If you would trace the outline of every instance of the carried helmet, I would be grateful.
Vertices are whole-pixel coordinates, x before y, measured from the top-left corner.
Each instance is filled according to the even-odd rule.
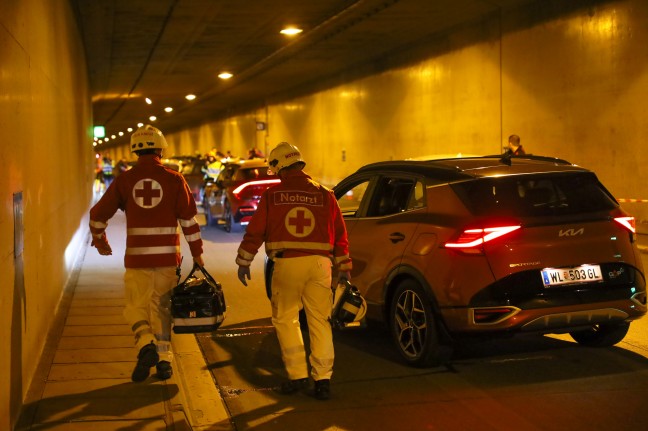
[[[330,319],[331,324],[334,328],[339,329],[361,326],[367,310],[367,305],[365,300],[356,287],[347,280],[339,281],[337,286],[334,290],[334,295],[332,311]]]
[[[281,142],[271,151],[268,158],[269,170],[271,173],[276,174],[282,169],[299,162],[304,163],[301,153],[297,147],[286,142]]]
[[[153,126],[147,124],[137,129],[131,136],[131,152],[148,149],[163,149],[168,147],[165,137],[160,130]]]

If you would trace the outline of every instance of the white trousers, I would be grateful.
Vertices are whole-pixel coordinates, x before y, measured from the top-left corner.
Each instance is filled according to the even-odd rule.
[[[124,276],[126,305],[123,313],[135,336],[135,343],[138,350],[152,342],[156,345],[160,360],[172,362],[172,356],[170,340],[171,334],[171,295],[173,287],[177,284],[176,267],[161,267],[159,268],[127,268]]]
[[[277,334],[285,367],[289,378],[294,379],[306,378],[309,374],[303,338],[299,322],[299,311],[302,305],[307,317],[310,341],[310,352],[309,360],[311,368],[310,373],[314,380],[331,379],[334,360],[334,350],[331,326],[329,320],[332,307],[331,270],[332,262],[326,257],[314,255],[290,258],[276,258],[272,278],[272,321]]]

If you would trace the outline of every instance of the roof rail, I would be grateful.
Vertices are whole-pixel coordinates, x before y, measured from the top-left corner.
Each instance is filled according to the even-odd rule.
[[[521,155],[503,154],[504,155],[483,156],[486,157],[500,157],[501,162],[510,166],[512,159],[522,159],[542,161],[551,163],[567,165],[573,165],[573,163],[563,159],[547,156],[534,155],[532,154]]]

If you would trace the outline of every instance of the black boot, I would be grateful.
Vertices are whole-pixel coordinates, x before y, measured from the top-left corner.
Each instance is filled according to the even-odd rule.
[[[138,360],[131,377],[133,382],[143,382],[149,375],[151,367],[155,366],[158,362],[159,358],[156,345],[152,342],[151,343],[141,348],[138,356]]]
[[[315,392],[314,394],[316,399],[321,400],[328,400],[330,397],[330,379],[323,379],[315,381]]]
[[[156,366],[156,377],[162,380],[166,380],[170,378],[173,374],[173,370],[171,365],[170,362],[166,361],[162,361],[158,362]]]

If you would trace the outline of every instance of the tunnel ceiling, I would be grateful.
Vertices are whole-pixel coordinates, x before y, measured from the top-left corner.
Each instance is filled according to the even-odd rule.
[[[108,136],[123,131],[125,136],[103,145],[121,145],[127,141],[127,129],[155,114],[158,119],[154,124],[167,133],[208,122],[321,89],[337,83],[380,71],[425,53],[420,47],[459,26],[471,25],[509,9],[524,6],[533,0],[71,0],[79,20],[88,63],[94,125],[104,125]],[[289,24],[301,28],[304,32],[292,38],[278,32]],[[234,74],[230,80],[223,80],[216,77],[222,70]],[[197,98],[191,102],[185,99],[186,94],[195,94]],[[165,107],[173,107],[171,114],[164,111]]]

